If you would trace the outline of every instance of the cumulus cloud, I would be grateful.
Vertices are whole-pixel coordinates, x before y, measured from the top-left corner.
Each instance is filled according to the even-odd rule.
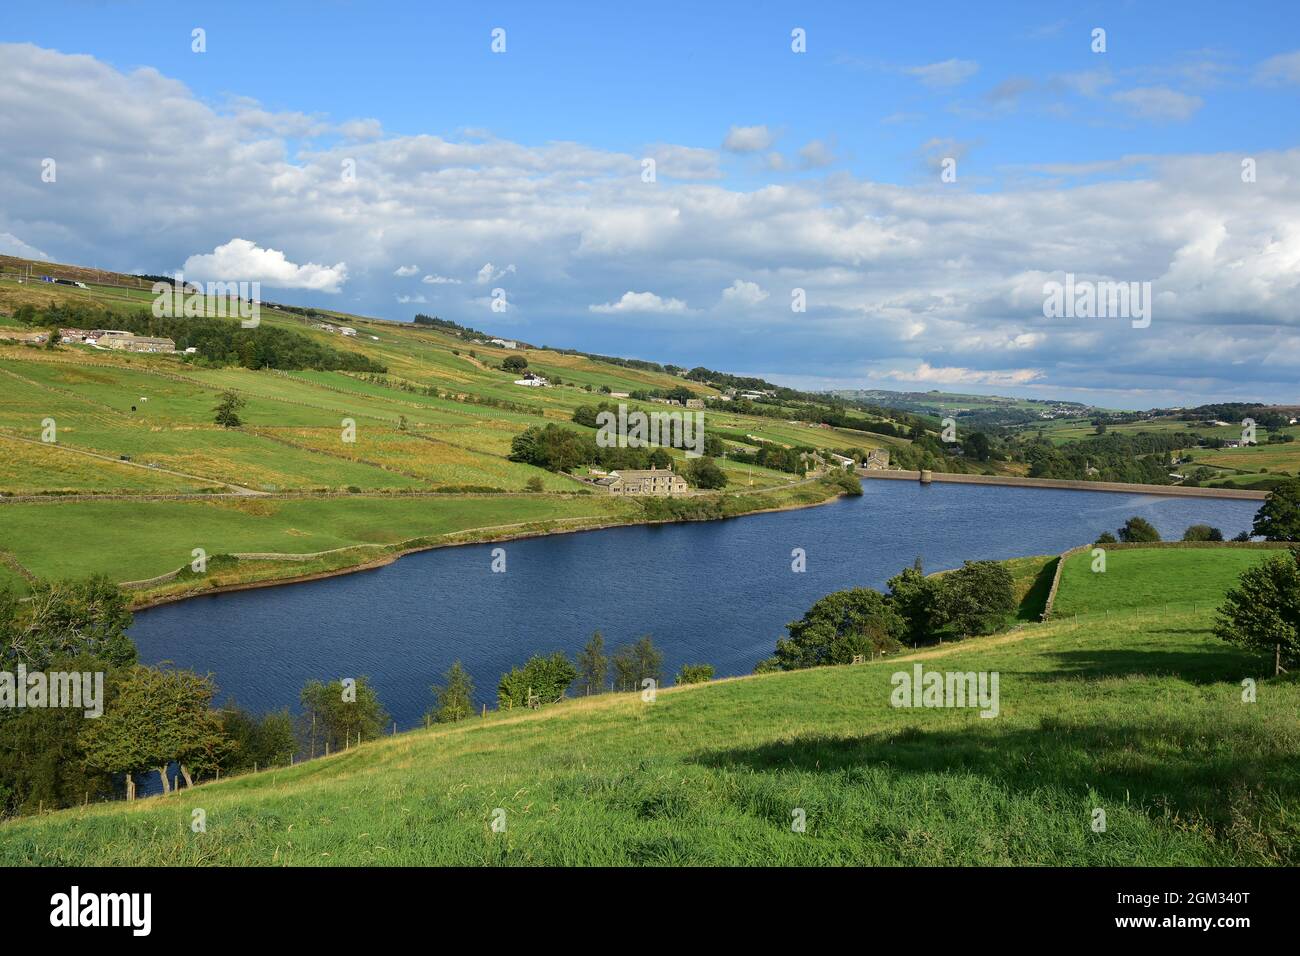
[[[945,89],[959,86],[978,72],[979,66],[977,61],[954,59],[924,65],[904,68],[902,72],[918,79],[922,84],[932,89]]]
[[[420,271],[418,265],[408,265],[406,266],[399,266],[393,273],[394,276],[401,277],[408,277],[416,274]]]
[[[749,153],[760,152],[769,148],[775,140],[774,134],[763,124],[753,126],[732,126],[723,142],[723,148],[731,152],[742,153]]]
[[[501,279],[506,275],[514,273],[516,270],[515,264],[511,264],[503,268],[497,268],[490,261],[479,270],[476,276],[476,282],[480,284],[484,284]],[[438,277],[435,277],[435,283]]]
[[[282,251],[259,247],[249,240],[235,237],[209,254],[192,255],[185,261],[184,270],[195,278],[229,281],[257,281],[272,287],[291,289],[306,289],[337,294],[347,279],[347,267],[343,261],[329,267],[311,263],[300,265],[290,262]]]
[[[421,281],[426,284],[437,285],[457,285],[461,284],[461,280],[456,278],[446,277],[435,274],[430,274],[423,277]]]
[[[1141,87],[1112,94],[1112,99],[1126,108],[1138,118],[1160,121],[1179,121],[1188,119],[1202,107],[1203,101],[1200,97],[1183,93],[1164,87]]]
[[[682,313],[687,311],[686,303],[676,298],[663,298],[654,293],[628,291],[616,302],[588,306],[591,312],[603,314],[640,313]]]
[[[254,102],[209,105],[155,69],[122,71],[96,60],[22,45],[0,45],[0,197],[0,231],[57,260],[164,274],[182,265],[175,251],[214,250],[184,264],[233,270],[256,267],[267,284],[297,283],[303,304],[346,283],[350,301],[391,318],[410,318],[395,300],[410,278],[393,276],[394,263],[437,262],[438,309],[482,328],[495,321],[475,274],[503,275],[514,266],[510,318],[522,338],[747,372],[782,363],[792,372],[857,376],[870,369],[1042,370],[1029,388],[1146,388],[1164,404],[1180,404],[1188,389],[1205,398],[1294,396],[1300,370],[1287,362],[1300,336],[1300,149],[1257,151],[1258,181],[1242,184],[1239,153],[1097,157],[1096,180],[999,191],[941,189],[931,179],[914,187],[874,181],[847,172],[744,187],[719,179],[662,176],[653,187],[640,181],[641,150],[623,152],[563,141],[526,145],[483,135],[393,135],[342,145],[328,131],[320,142],[287,142],[278,131],[304,126],[300,116],[271,121]],[[1152,281],[1156,299],[1151,328],[1135,331],[1125,322],[1047,320],[1042,316],[1043,283],[1066,272],[1099,280]],[[637,325],[597,321],[601,314],[689,315],[689,343]],[[736,288],[737,276],[772,291],[764,309],[722,308],[718,289]],[[42,184],[31,174],[45,155],[59,159],[58,184]],[[792,287],[807,290],[808,313],[792,318],[783,300]],[[970,144],[934,139],[925,154],[960,157]],[[341,183],[340,162],[357,159],[357,181]],[[676,298],[636,291],[607,303],[614,290],[670,289]],[[685,152],[703,171],[709,157]],[[686,302],[719,303],[695,312]]]
[[[744,306],[754,306],[769,298],[769,293],[754,282],[736,279],[732,285],[722,291],[722,300],[724,304]]]

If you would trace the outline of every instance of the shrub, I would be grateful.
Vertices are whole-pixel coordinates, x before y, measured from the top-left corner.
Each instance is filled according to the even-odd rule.
[[[709,664],[688,665],[681,667],[675,678],[675,683],[679,685],[702,683],[712,680],[715,670],[713,666]]]
[[[1119,538],[1123,541],[1129,543],[1141,543],[1160,542],[1161,538],[1157,530],[1144,518],[1133,516],[1118,531]]]

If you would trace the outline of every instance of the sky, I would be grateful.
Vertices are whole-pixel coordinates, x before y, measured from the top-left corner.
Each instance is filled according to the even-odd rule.
[[[375,2],[249,3],[49,2],[36,17],[0,18],[0,252],[202,281],[261,281],[263,298],[406,320],[420,311],[524,341],[748,374],[807,389],[843,387],[995,393],[1137,408],[1226,400],[1300,401],[1300,3],[939,3],[429,3]],[[1127,309],[1046,308],[1054,282],[1075,292],[1119,282],[1134,296]]]

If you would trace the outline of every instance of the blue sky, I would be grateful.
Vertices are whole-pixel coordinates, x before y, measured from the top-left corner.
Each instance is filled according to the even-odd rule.
[[[403,319],[423,310],[532,341],[765,375],[794,384],[992,391],[1140,406],[1232,396],[1296,401],[1297,318],[1283,304],[1296,289],[1300,7],[1292,3],[898,4],[602,4],[238,3],[53,3],[35,17],[0,22],[1,129],[16,146],[0,164],[0,182],[15,181],[0,203],[0,248],[123,269],[262,272],[265,295]],[[1053,325],[1040,314],[1042,280],[1068,272],[1117,281],[1153,281],[1157,297],[1152,327]],[[25,178],[35,162],[64,153],[57,188],[34,189]],[[505,316],[486,309],[486,292],[502,286],[512,302]],[[352,157],[359,182],[340,190],[331,171]],[[653,196],[636,177],[645,156],[659,162]],[[1245,156],[1258,162],[1258,180],[1245,192],[1236,169]],[[787,307],[793,287],[808,290],[808,312],[794,315]],[[491,53],[491,30],[506,30],[506,53]],[[791,52],[793,28],[806,30],[807,53]],[[193,28],[206,30],[207,52],[191,52]],[[956,182],[939,180],[944,158],[956,160]],[[1106,30],[1106,52],[1091,50],[1093,28]]]

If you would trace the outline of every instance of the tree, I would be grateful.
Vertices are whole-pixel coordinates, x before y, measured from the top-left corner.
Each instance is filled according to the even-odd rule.
[[[456,722],[473,716],[475,712],[473,700],[474,689],[472,680],[459,661],[455,661],[447,671],[442,686],[434,685],[431,689],[434,695],[434,705],[429,713],[429,717],[436,722]]]
[[[939,604],[939,620],[962,635],[977,635],[990,633],[1004,625],[1008,617],[1017,607],[1013,577],[1005,565],[995,561],[966,561],[963,566],[940,577]]]
[[[86,721],[79,738],[88,766],[109,773],[128,774],[128,796],[133,796],[133,775],[151,769],[158,771],[164,794],[171,790],[167,765],[176,761],[188,783],[192,783],[189,765],[216,758],[228,745],[219,716],[209,708],[216,689],[211,678],[183,670],[168,670],[136,665],[122,671],[112,683],[104,713],[98,719]]]
[[[1113,544],[1118,543],[1118,539],[1109,531],[1104,531],[1098,537],[1095,543],[1099,545],[1106,544]]]
[[[1159,532],[1147,520],[1138,516],[1133,516],[1117,532],[1121,541],[1129,543],[1148,543],[1162,541]]]
[[[46,670],[55,657],[88,655],[112,666],[127,666],[136,663],[136,648],[126,632],[133,620],[128,597],[113,583],[103,575],[76,582],[54,582],[39,580],[32,584],[30,600],[20,603],[6,590],[0,592],[0,669],[12,670],[20,662],[30,670]]]
[[[920,557],[913,564],[888,581],[890,603],[905,622],[904,639],[914,645],[926,641],[937,628],[937,621],[940,584],[938,580],[927,577],[924,573]]]
[[[1244,571],[1239,578],[1237,586],[1228,592],[1223,603],[1219,608],[1215,631],[1217,636],[1231,643],[1253,649],[1272,651],[1276,675],[1285,667],[1294,667],[1300,664],[1300,548],[1292,548],[1285,554],[1275,556]]]
[[[726,488],[729,479],[712,457],[701,457],[692,460],[686,467],[684,476],[690,485],[702,489],[710,490]]]
[[[687,664],[681,666],[675,678],[675,684],[680,685],[703,683],[712,680],[715,672],[714,666],[707,664],[691,665]]]
[[[1205,524],[1195,524],[1188,527],[1185,531],[1182,538],[1183,541],[1205,541],[1220,542],[1224,540],[1221,530]]]
[[[672,467],[672,458],[668,451],[661,447],[657,447],[649,452],[648,461],[651,468],[662,469],[667,469]]]
[[[527,481],[524,488],[529,492],[537,493],[544,491],[544,485],[542,479],[538,476],[532,476]]]
[[[605,651],[605,642],[601,632],[596,630],[576,658],[579,686],[583,688],[585,694],[603,693],[607,688],[609,665],[609,659]]]
[[[989,460],[991,453],[991,444],[987,436],[981,432],[975,432],[968,436],[965,443],[965,449],[969,455],[979,461],[984,462]]]
[[[14,814],[74,806],[84,801],[110,797],[114,791],[112,774],[87,765],[80,739],[82,728],[98,719],[85,717],[85,710],[66,707],[0,709],[0,818]],[[54,669],[75,673],[102,671],[107,666],[99,659],[84,655],[74,658],[59,658],[52,662]]]
[[[244,407],[246,403],[236,392],[228,390],[222,393],[219,404],[215,410],[215,422],[223,427],[232,428],[240,427],[243,423],[237,412]]]
[[[513,438],[510,460],[530,464],[554,471],[568,470],[595,460],[597,449],[594,437],[582,435],[575,431],[553,423],[542,426],[532,426]]]
[[[230,774],[273,766],[277,763],[287,763],[296,749],[293,720],[287,709],[268,713],[260,717],[231,703],[219,712],[223,733],[231,744],[219,763],[221,773]],[[195,779],[203,777],[218,768],[192,767]]]
[[[833,593],[816,601],[800,620],[787,624],[788,638],[778,638],[774,654],[781,669],[790,670],[833,664],[849,664],[859,655],[872,656],[900,649],[900,639],[906,632],[906,622],[880,592],[867,588],[856,588]]]
[[[1254,519],[1252,531],[1254,536],[1261,536],[1270,541],[1300,541],[1300,478],[1290,478],[1273,488]]]
[[[644,635],[631,645],[624,645],[614,652],[611,659],[614,676],[615,689],[621,691],[631,691],[643,689],[642,681],[649,679],[653,680],[656,686],[663,684],[663,654],[654,646],[650,635]]]
[[[306,743],[311,756],[315,756],[318,745],[335,750],[381,736],[390,721],[390,717],[379,701],[376,692],[366,677],[362,676],[347,685],[341,679],[325,684],[316,680],[308,681],[299,696],[304,710],[301,720],[300,738]]]
[[[578,671],[563,653],[557,651],[548,657],[534,655],[522,668],[516,667],[502,677],[498,686],[498,705],[505,708],[539,706],[557,701],[578,676]]]
[[[528,368],[528,360],[522,356],[516,355],[511,355],[504,359],[501,366],[503,370],[511,372],[522,372]]]

